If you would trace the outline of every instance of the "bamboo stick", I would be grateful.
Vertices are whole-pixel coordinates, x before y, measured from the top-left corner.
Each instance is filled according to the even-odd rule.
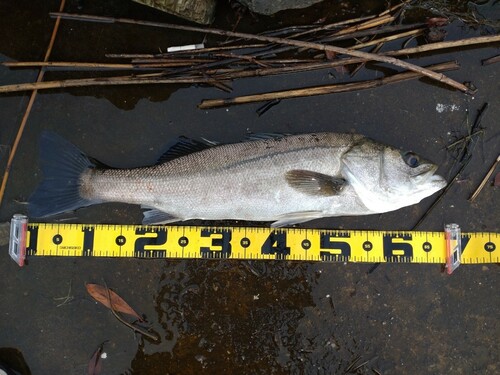
[[[360,51],[352,50],[340,47],[311,42],[306,42],[298,40],[269,37],[238,32],[234,32],[193,26],[189,26],[147,21],[140,21],[131,19],[73,14],[58,12],[60,13],[51,13],[51,16],[60,16],[66,19],[112,23],[118,23],[139,25],[205,33],[228,37],[232,37],[280,44],[284,44],[324,51],[329,51],[362,58],[367,60],[371,60],[383,62],[416,72],[466,93],[472,94],[472,91],[465,85],[455,81],[446,76],[441,73],[434,72],[404,61],[402,61],[390,56],[384,56]]]
[[[266,101],[280,99],[285,99],[328,94],[368,89],[378,87],[383,85],[412,79],[420,77],[422,75],[416,72],[408,71],[390,76],[373,80],[358,82],[342,84],[325,85],[291,90],[286,90],[267,93],[243,96],[229,99],[213,99],[203,100],[197,107],[201,109],[209,109],[238,104],[244,104],[262,101]],[[434,65],[427,68],[435,71],[446,71],[460,68],[457,62],[448,62],[442,64]]]

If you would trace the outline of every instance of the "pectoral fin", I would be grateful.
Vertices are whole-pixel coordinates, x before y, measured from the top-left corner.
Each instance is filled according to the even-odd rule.
[[[293,170],[286,172],[285,178],[288,184],[293,188],[307,195],[320,196],[331,196],[339,194],[346,185],[346,181],[342,178],[306,170]]]

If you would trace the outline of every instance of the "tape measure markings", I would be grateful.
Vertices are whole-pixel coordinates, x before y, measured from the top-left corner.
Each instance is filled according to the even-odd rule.
[[[193,258],[274,259],[344,262],[444,263],[446,259],[444,232],[331,230],[290,228],[214,227],[188,226],[148,226],[92,224],[46,224],[28,223],[27,255],[35,256],[84,256],[107,257],[172,258]],[[499,262],[500,256],[496,250],[500,235],[496,233],[462,233],[460,241],[463,249],[462,263],[488,263]]]

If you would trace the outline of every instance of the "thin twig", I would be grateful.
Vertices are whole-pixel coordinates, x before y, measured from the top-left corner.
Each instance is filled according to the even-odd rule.
[[[473,137],[479,134],[483,133],[483,129],[481,129],[477,131],[461,138],[454,142],[446,146],[447,151],[448,150],[463,142],[470,140]]]
[[[62,306],[72,301],[75,298],[71,295],[72,285],[72,280],[70,280],[69,287],[69,289],[67,295],[63,297],[54,297],[53,300],[57,301],[62,301],[60,300],[64,301],[62,302],[55,307],[59,307]]]
[[[434,208],[442,199],[444,197],[454,184],[455,182],[468,164],[470,160],[470,158],[464,162],[456,173],[447,185],[441,192],[432,204],[426,211],[412,229],[412,230],[416,230],[420,225],[426,218]]]
[[[375,16],[365,16],[367,17],[362,17],[338,22],[317,27],[298,33],[292,35],[291,37],[295,38],[306,35],[319,32],[320,31],[329,30],[342,26],[344,26],[359,22],[370,20],[375,18]]]
[[[105,285],[108,296],[108,300],[110,305],[110,309],[113,314],[115,317],[117,319],[123,324],[131,329],[135,332],[139,333],[155,341],[158,341],[158,336],[152,334],[144,330],[129,323],[119,316],[119,315],[115,310],[113,306],[110,291],[110,289]]]
[[[359,70],[361,70],[366,64],[366,62],[363,62],[359,64],[358,65],[351,73],[350,76],[351,78],[355,76]],[[383,46],[385,44],[381,43],[379,44],[378,44],[373,48],[371,52],[374,53],[378,53]]]
[[[426,218],[434,208],[443,198],[451,188],[460,175],[469,163],[472,157],[472,150],[468,149],[472,140],[471,138],[465,141],[463,151],[464,149],[464,154],[461,159],[462,165],[447,185],[441,192],[431,205],[422,216],[412,229],[413,230],[417,229],[420,225]],[[488,107],[488,103],[485,103],[480,110],[472,127],[471,131],[478,128],[483,118],[484,114]]]
[[[71,14],[59,12],[60,13],[51,13],[51,16],[60,16],[67,19],[98,22],[131,24],[149,26],[211,34],[223,36],[255,40],[272,43],[284,44],[324,51],[329,51],[362,58],[367,60],[371,60],[383,62],[416,72],[455,88],[463,92],[471,94],[472,92],[467,86],[451,79],[441,73],[437,73],[398,59],[390,56],[386,56],[348,49],[336,46],[290,39],[277,38],[238,32],[231,32],[223,30],[198,27],[146,21],[141,21],[124,18],[118,18],[98,16]]]
[[[344,370],[344,374],[348,374],[353,368],[356,364],[361,358],[358,354],[348,367]]]
[[[36,88],[31,94],[28,104],[20,125],[10,153],[8,159],[0,188],[0,205],[2,203],[13,160],[17,151],[17,149],[24,131],[29,115],[37,94]],[[56,17],[50,41],[45,54],[44,61],[48,61],[55,41],[60,22],[60,17]],[[42,68],[38,74],[36,82],[40,83],[43,79],[44,75],[44,69]],[[61,0],[59,8],[60,13],[64,10],[65,0]]]
[[[484,178],[478,187],[474,192],[469,199],[470,202],[473,202],[477,197],[484,187],[496,168],[500,161],[500,155],[499,155]]]
[[[354,373],[356,372],[356,371],[364,366],[368,363],[369,363],[369,360],[366,361],[358,365],[354,368],[350,371]]]

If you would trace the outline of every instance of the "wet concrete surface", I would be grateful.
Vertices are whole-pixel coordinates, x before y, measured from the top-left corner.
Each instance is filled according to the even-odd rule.
[[[175,260],[30,258],[28,266],[21,269],[10,260],[4,244],[0,255],[1,293],[0,346],[20,349],[34,374],[84,374],[93,351],[106,339],[103,374],[197,374],[201,373],[296,374],[499,374],[499,269],[497,264],[461,266],[451,277],[441,272],[440,265],[382,264],[371,273],[372,264],[270,262],[221,260]],[[152,164],[170,141],[180,135],[229,142],[242,140],[248,132],[358,132],[382,142],[416,152],[439,164],[441,174],[447,176],[454,162],[443,147],[465,133],[484,103],[491,104],[483,120],[484,134],[462,176],[418,229],[440,231],[446,222],[459,222],[464,231],[499,231],[498,190],[488,185],[473,204],[466,201],[499,153],[499,65],[481,66],[481,60],[499,54],[497,45],[411,59],[421,65],[457,59],[462,69],[447,74],[460,82],[471,81],[479,89],[473,98],[421,79],[359,92],[286,100],[259,117],[255,112],[261,103],[202,112],[195,106],[203,99],[229,96],[214,88],[161,86],[52,90],[38,94],[13,165],[4,201],[0,209],[0,221],[6,222],[15,213],[26,213],[25,202],[41,179],[38,163],[38,140],[42,129],[54,130],[100,161],[120,168]],[[203,35],[115,25],[85,24],[66,21],[61,23],[51,60],[104,61],[104,53],[151,53],[172,45],[202,42]],[[0,60],[43,60],[53,24],[46,14],[59,8],[58,2],[0,1]],[[251,32],[320,18],[326,12],[333,21],[384,10],[385,2],[357,2],[342,8],[326,3],[302,13],[294,12],[269,18],[246,16],[237,30]],[[161,341],[153,342],[136,336],[86,294],[85,282],[106,283],[148,319]],[[300,227],[410,230],[435,200],[432,196],[419,204],[382,215],[315,220]],[[322,72],[235,81],[232,96],[288,87],[296,87],[347,80],[336,72]],[[61,217],[66,221],[86,223],[140,223],[140,208],[123,204],[106,204],[87,208]],[[11,146],[30,96],[26,93],[0,96],[0,144]],[[132,2],[85,2],[82,12],[165,21],[183,22]],[[0,84],[35,81],[37,72],[30,70],[9,70],[0,66]],[[447,28],[449,39],[489,33],[489,28],[464,26],[458,19]],[[221,9],[213,27],[230,28],[237,18],[229,9]],[[358,74],[358,80],[383,76],[383,71],[372,64]],[[69,1],[64,10],[77,12],[77,1]],[[47,79],[65,76],[61,73],[48,73]],[[0,165],[5,168],[5,152]]]

